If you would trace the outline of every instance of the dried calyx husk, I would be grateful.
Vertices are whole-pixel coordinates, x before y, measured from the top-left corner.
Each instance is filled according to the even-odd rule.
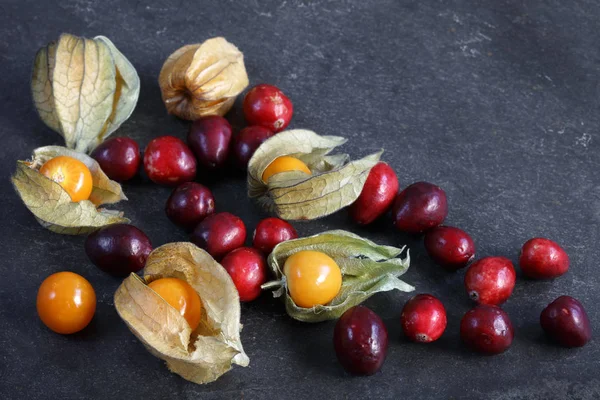
[[[35,59],[32,80],[32,90],[34,103],[41,118],[49,127],[63,136],[67,147],[82,152],[89,152],[117,129],[132,113],[139,96],[140,82],[136,71],[132,65],[107,37],[101,36],[90,39],[63,33],[56,42],[52,42],[38,51]]]
[[[118,183],[109,179],[104,173],[97,162],[89,156],[61,146],[46,146],[34,150],[31,161],[17,161],[17,169],[11,179],[15,189],[26,206],[34,215],[41,225],[54,232],[65,234],[86,234],[113,223],[128,223],[128,219],[123,217],[121,212],[102,209],[98,209],[99,205],[115,203],[127,199]],[[39,172],[39,168],[47,161],[58,156],[68,156],[78,159],[88,167],[92,175],[93,183],[93,189],[89,199],[73,203],[69,194],[57,183],[43,175]]]
[[[278,133],[260,145],[248,163],[248,195],[252,198],[257,198],[260,204],[267,210],[274,213],[281,218],[289,220],[311,220],[331,214],[355,201],[360,194],[371,169],[379,161],[382,151],[370,155],[358,160],[350,161],[347,154],[328,155],[337,147],[345,143],[346,139],[334,136],[321,136],[310,130],[296,129]],[[312,173],[311,175],[296,171],[282,172],[271,177],[266,184],[262,179],[263,172],[276,158],[287,155],[300,159],[308,166]]]
[[[218,115],[223,116],[232,106],[237,95],[247,87],[249,82],[244,63],[243,55],[238,48],[221,37],[214,37],[200,44],[194,44],[183,46],[168,57],[160,71],[159,80],[163,100],[168,112],[186,120],[193,120],[210,115]]]
[[[249,359],[244,352],[240,338],[240,306],[238,293],[233,282],[225,269],[206,252],[190,243],[180,242],[167,244],[157,248],[149,255],[144,271],[144,279],[133,273],[122,282],[115,295],[115,306],[118,313],[132,332],[146,347],[152,354],[164,360],[171,371],[190,381],[200,384],[212,382],[231,369],[233,364],[244,366],[249,365]],[[185,318],[147,285],[154,280],[166,277],[172,277],[184,280],[194,288],[200,297],[203,309],[199,327],[192,331]]]
[[[410,256],[407,250],[406,258],[396,258],[404,251],[405,247],[399,248],[388,246],[380,245],[349,232],[341,230],[334,230],[325,232],[309,237],[282,242],[276,246],[268,258],[268,265],[278,280],[264,284],[263,288],[278,288],[273,293],[275,297],[280,297],[284,299],[287,313],[295,319],[305,322],[317,322],[339,318],[348,309],[363,302],[375,293],[396,290],[407,292],[413,291],[414,287],[397,278],[408,270],[410,262]],[[334,259],[342,271],[342,286],[340,291],[334,299],[326,305],[318,305],[311,308],[305,308],[297,306],[289,295],[283,270],[284,264],[288,257],[302,250],[320,251]]]

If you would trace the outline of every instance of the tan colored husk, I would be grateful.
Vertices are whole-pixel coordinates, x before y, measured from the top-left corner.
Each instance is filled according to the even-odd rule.
[[[233,364],[244,366],[249,365],[249,359],[244,352],[240,338],[240,307],[238,293],[228,273],[208,253],[192,244],[185,242],[165,244],[154,250],[148,258],[144,271],[144,279],[133,273],[122,282],[115,295],[115,306],[118,313],[132,332],[147,348],[151,353],[165,361],[169,370],[192,382],[200,384],[212,382],[231,369]],[[163,277],[172,277],[182,279],[191,285],[201,298],[203,309],[202,319],[198,328],[193,333],[184,317],[151,289],[146,284]]]

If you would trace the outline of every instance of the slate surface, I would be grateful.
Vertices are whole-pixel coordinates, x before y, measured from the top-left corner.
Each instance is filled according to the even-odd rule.
[[[0,282],[0,391],[3,399],[81,398],[208,399],[351,398],[600,399],[600,347],[596,339],[583,349],[571,350],[556,347],[544,339],[537,320],[543,307],[562,293],[582,300],[598,333],[600,329],[600,279],[598,275],[600,206],[599,27],[600,5],[595,1],[349,1],[137,2],[78,0],[55,2],[4,0],[0,3],[0,119],[2,184],[2,278]],[[119,282],[91,266],[83,250],[83,238],[55,235],[41,228],[14,194],[8,179],[17,158],[25,159],[36,146],[61,143],[58,136],[43,125],[32,106],[28,76],[36,50],[65,31],[85,36],[108,35],[136,67],[142,82],[140,101],[130,120],[117,133],[137,139],[143,148],[154,136],[169,134],[185,137],[187,124],[165,114],[156,79],[163,61],[177,47],[221,34],[244,51],[251,83],[269,82],[279,85],[295,103],[293,126],[349,137],[345,150],[356,157],[385,146],[384,158],[397,170],[402,186],[421,179],[434,182],[446,189],[451,209],[446,223],[462,227],[474,236],[480,256],[503,255],[516,262],[521,244],[533,236],[547,236],[563,244],[572,259],[571,272],[556,281],[536,282],[520,279],[506,307],[518,334],[509,352],[492,358],[466,352],[458,337],[459,318],[471,307],[462,287],[463,273],[445,274],[426,257],[421,240],[395,232],[387,220],[364,230],[350,224],[344,211],[323,220],[295,225],[303,236],[334,228],[347,228],[381,243],[410,245],[413,264],[404,278],[422,292],[437,294],[448,307],[449,324],[444,338],[431,345],[411,345],[401,335],[398,318],[407,293],[380,294],[366,304],[384,318],[392,338],[387,360],[381,372],[369,378],[347,377],[336,361],[331,342],[333,322],[309,326],[287,318],[281,305],[266,294],[259,301],[243,306],[243,344],[252,361],[249,368],[237,368],[215,383],[199,387],[169,373],[130,333],[114,311],[112,296]],[[46,329],[36,317],[35,298],[38,285],[47,275],[66,269],[85,275],[97,289],[97,313],[90,327],[74,336],[59,336]],[[140,178],[124,187],[131,201],[118,205],[157,245],[186,239],[185,234],[170,224],[162,209],[170,191]],[[251,231],[264,214],[246,198],[243,177],[212,183],[218,209],[238,212]],[[243,122],[238,103],[229,117],[239,129]]]

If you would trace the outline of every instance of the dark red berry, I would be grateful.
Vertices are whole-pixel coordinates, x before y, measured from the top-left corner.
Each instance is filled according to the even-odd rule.
[[[254,232],[253,241],[253,247],[259,250],[266,255],[270,254],[274,247],[278,244],[285,241],[298,238],[298,234],[292,225],[281,219],[272,217],[261,220],[258,224]]]
[[[210,215],[200,222],[191,235],[191,241],[199,247],[205,249],[214,258],[219,260],[228,253],[235,249],[243,246],[246,238],[246,228],[242,220],[238,217],[232,214],[225,212]]]
[[[221,264],[227,271],[231,277],[239,293],[240,301],[245,302],[251,301],[257,298],[261,292],[261,285],[266,281],[267,271],[266,262],[263,255],[257,250],[249,247],[242,247],[234,250],[225,256],[221,262]]]
[[[246,120],[250,125],[259,125],[269,129],[275,132],[279,132],[285,129],[289,124],[291,120],[293,112],[293,106],[289,98],[285,96],[281,90],[274,86],[265,84],[261,84],[252,88],[246,95],[243,102],[243,109]]]
[[[508,314],[500,308],[496,306],[484,305],[479,305],[466,313],[461,320],[460,329],[461,338],[466,345],[478,352],[492,355],[501,353],[505,351],[511,346],[514,336],[514,330]]]
[[[228,159],[230,144],[232,137],[232,130],[228,121],[224,117],[214,115],[201,118],[193,122],[190,128],[187,139],[188,145],[194,153],[200,165],[206,169],[213,170],[223,167]]]
[[[464,281],[466,289],[470,298],[475,301],[481,304],[496,305],[503,303],[509,298],[515,286],[516,276],[515,270],[511,261],[504,257],[485,257],[474,262],[467,270]]]
[[[537,279],[548,279],[557,277],[566,273],[569,268],[569,258],[566,252],[555,242],[551,240],[543,238],[533,238],[526,242],[523,246],[520,257],[519,264],[523,274],[530,278]]]
[[[270,129],[260,126],[250,126],[241,130],[234,140],[233,150],[233,154],[235,158],[235,162],[239,168],[243,169],[247,168],[248,163],[254,153],[259,146],[274,134]]]
[[[349,208],[350,217],[359,224],[364,225],[369,224],[388,211],[392,204],[399,188],[399,183],[396,175],[393,169],[386,163],[380,162],[371,169],[361,193],[355,202]]]
[[[458,228],[446,226],[439,226],[427,231],[424,240],[425,247],[430,257],[438,264],[448,271],[455,271],[465,267],[475,257],[475,246],[471,237],[464,231]]]
[[[177,187],[168,198],[165,209],[168,218],[175,224],[182,227],[187,230],[191,230],[201,222],[205,218],[214,212],[215,204],[213,195],[209,188],[203,185],[193,182],[186,182]]]
[[[417,182],[405,188],[402,192],[398,194],[394,202],[392,211],[395,225],[399,230],[410,233],[420,233],[437,226],[441,224],[446,217],[448,212],[446,195],[444,191],[439,187],[430,183],[424,182]]]
[[[542,312],[540,318],[540,322],[543,329],[549,337],[559,344],[565,347],[580,347],[585,345],[592,337],[591,325],[586,312],[582,304],[577,300],[569,296],[560,296],[546,307]]]
[[[153,139],[147,146],[144,155],[144,167],[147,175],[154,183],[170,186],[176,186],[185,182],[192,181],[196,175],[196,160],[193,154],[186,144],[181,140],[172,136],[164,136]]]
[[[401,317],[401,324],[405,335],[411,340],[417,342],[427,343],[435,341],[442,335],[445,330],[447,323],[446,311],[441,301],[435,297],[429,294],[420,294],[411,298],[404,306]]]
[[[337,357],[340,363],[347,372],[358,375],[372,375],[380,369],[385,359],[388,346],[388,335],[386,327],[380,317],[365,306],[356,306],[347,310],[336,323],[334,330],[334,346]]]
[[[136,175],[139,168],[141,158],[138,145],[133,139],[125,137],[117,137],[106,140],[95,148],[91,155],[99,164],[103,172],[111,179],[120,182],[126,181],[132,178]]]

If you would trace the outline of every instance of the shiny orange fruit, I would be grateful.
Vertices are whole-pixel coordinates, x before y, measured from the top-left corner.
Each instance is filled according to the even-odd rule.
[[[60,185],[70,196],[73,202],[78,202],[82,200],[86,200],[90,197],[93,187],[93,179],[89,168],[82,162],[72,157],[64,156],[59,156],[49,160],[41,167],[39,172]]]
[[[272,161],[264,171],[262,177],[263,182],[267,183],[270,177],[276,174],[284,172],[293,171],[299,171],[311,175],[311,171],[306,164],[302,161],[294,157],[288,156],[281,156]]]
[[[186,319],[192,330],[195,330],[199,324],[202,313],[202,304],[198,293],[186,282],[177,278],[162,278],[151,282],[148,286],[166,301],[170,305],[180,312],[181,315]]]

